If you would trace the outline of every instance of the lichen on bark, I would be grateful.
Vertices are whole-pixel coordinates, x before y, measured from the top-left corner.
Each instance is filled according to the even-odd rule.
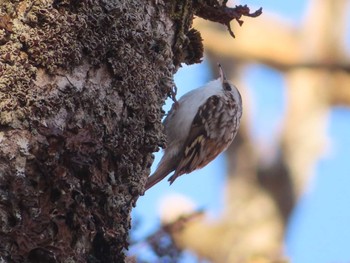
[[[13,1],[0,4],[0,141],[0,259],[10,262],[120,262],[124,259],[122,251],[127,245],[127,236],[130,225],[129,212],[141,193],[153,159],[152,153],[165,143],[161,123],[162,111],[161,107],[172,86],[174,67],[172,57],[172,23],[165,11],[165,5],[154,6],[136,1],[43,1]]]
[[[161,123],[164,113],[161,108],[167,96],[173,95],[173,75],[183,62],[189,64],[201,62],[203,47],[200,33],[192,28],[192,20],[199,7],[219,7],[217,0],[185,1],[73,0],[6,0],[0,2],[0,241],[0,262],[120,262],[124,260],[123,249],[128,247],[127,240],[130,223],[130,210],[142,193],[153,159],[152,153],[166,144]]]

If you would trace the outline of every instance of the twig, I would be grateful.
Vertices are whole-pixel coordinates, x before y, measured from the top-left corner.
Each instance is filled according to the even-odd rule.
[[[251,17],[256,17],[262,15],[262,8],[259,9],[251,13],[249,7],[246,5],[237,5],[233,8],[227,7],[226,4],[227,1],[224,1],[223,5],[219,6],[213,6],[207,5],[201,1],[198,1],[196,7],[195,5],[196,10],[195,14],[200,17],[204,19],[220,23],[227,26],[229,32],[232,37],[236,37],[235,36],[231,28],[230,23],[232,20],[236,20],[241,27],[244,21],[240,19],[242,16]]]

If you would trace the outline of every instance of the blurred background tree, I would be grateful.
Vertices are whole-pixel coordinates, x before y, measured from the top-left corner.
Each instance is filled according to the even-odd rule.
[[[250,262],[279,262],[286,259],[283,242],[292,213],[317,170],[318,163],[329,147],[327,132],[334,107],[350,105],[350,74],[349,52],[346,48],[346,37],[349,30],[349,0],[309,0],[305,6],[303,18],[299,23],[291,23],[266,11],[261,18],[246,20],[242,29],[233,27],[237,39],[231,39],[225,27],[197,18],[193,26],[201,32],[208,61],[213,70],[217,61],[221,62],[232,80],[240,89],[244,99],[244,118],[239,135],[226,153],[228,168],[223,190],[215,194],[225,196],[220,214],[213,220],[202,214],[181,222],[181,227],[165,228],[177,248],[191,251],[199,258],[221,263]],[[255,127],[251,127],[252,112],[256,106],[250,88],[245,80],[248,69],[257,64],[279,72],[283,77],[285,99],[282,119],[277,128],[265,130],[270,122],[271,115],[256,113],[257,123]],[[174,203],[169,202],[161,212],[163,219],[169,216],[169,211],[174,214]],[[273,101],[275,89],[271,88],[259,93],[265,93],[262,98],[268,101]],[[270,132],[269,140],[261,136],[258,140],[252,129],[261,134]],[[191,188],[208,187],[197,177],[196,185]],[[153,193],[148,193],[138,205],[147,207],[146,199]],[[179,181],[185,180],[191,175],[182,177]],[[174,201],[181,207],[182,201]],[[338,260],[347,260],[339,255]],[[264,0],[257,4],[264,6]],[[325,251],[319,251],[320,256]]]

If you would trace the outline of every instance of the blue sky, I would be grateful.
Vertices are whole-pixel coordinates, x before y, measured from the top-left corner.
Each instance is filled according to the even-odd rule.
[[[296,207],[288,226],[286,238],[286,252],[293,263],[350,263],[350,250],[348,244],[350,237],[350,228],[348,227],[350,220],[349,195],[350,177],[350,108],[335,107],[331,112],[327,131],[330,139],[330,150],[317,163],[315,176]],[[223,203],[223,196],[216,194],[222,190],[225,179],[225,160],[222,155],[203,169],[183,176],[170,187],[167,181],[163,181],[140,198],[132,215],[141,221],[141,227],[133,234],[136,238],[140,238],[156,228],[159,223],[158,207],[165,195],[180,193],[190,197],[198,207],[206,208],[213,217],[221,211]],[[278,72],[266,67],[258,65],[252,65],[246,69],[244,77],[254,102],[254,107],[251,118],[251,133],[257,141],[263,141],[273,145],[276,132],[284,115],[286,99],[283,76]],[[181,68],[174,78],[178,88],[178,98],[189,90],[200,86],[218,76],[212,76],[205,62],[203,64]],[[251,7],[263,7],[265,11],[277,13],[298,24],[302,16],[306,1],[302,0],[286,1],[267,0],[257,1],[240,1],[241,4],[247,4]],[[158,151],[152,170],[154,170],[161,156]],[[196,261],[189,255],[182,261],[188,263]],[[164,108],[167,112],[171,104],[170,100]],[[194,187],[200,179],[202,188]],[[147,249],[137,251],[145,254]]]
[[[327,130],[330,143],[329,149],[323,157],[317,162],[315,176],[299,201],[291,217],[287,230],[286,239],[286,252],[293,263],[350,263],[350,251],[349,247],[350,233],[349,223],[350,219],[349,197],[350,173],[350,108],[336,107],[331,110]],[[246,74],[246,79],[252,93],[255,105],[252,116],[252,125],[251,132],[254,138],[272,143],[279,122],[283,117],[285,106],[285,95],[282,76],[277,72],[266,67],[258,66],[251,66]],[[270,85],[265,85],[266,81]],[[267,78],[269,80],[261,80]]]
[[[350,172],[350,108],[337,107],[332,110],[328,127],[328,134],[331,139],[331,144],[329,152],[318,162],[316,170],[316,175],[309,190],[304,194],[296,208],[289,226],[287,236],[287,253],[292,256],[293,262],[300,263],[316,262],[319,263],[346,263],[350,262],[350,251],[349,247],[350,233],[349,225],[350,219],[349,196]]]

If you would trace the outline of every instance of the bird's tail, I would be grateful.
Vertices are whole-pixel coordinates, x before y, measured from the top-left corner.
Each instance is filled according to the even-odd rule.
[[[145,187],[145,191],[146,191],[153,186],[159,182],[163,179],[170,173],[175,169],[172,166],[168,165],[170,163],[166,162],[162,162],[162,160],[155,172],[149,177]]]

